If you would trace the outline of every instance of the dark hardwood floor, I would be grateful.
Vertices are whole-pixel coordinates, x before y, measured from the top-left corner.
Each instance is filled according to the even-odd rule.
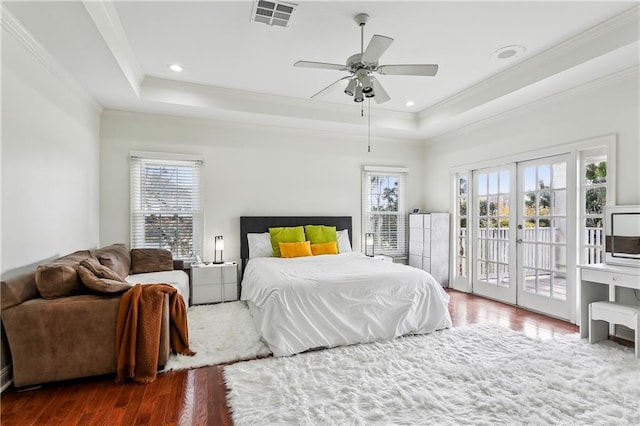
[[[19,392],[11,387],[2,393],[0,401],[0,422],[3,426],[16,425],[135,425],[139,424],[158,425],[228,425],[232,424],[226,401],[226,392],[221,365],[166,373],[158,376],[156,381],[147,385],[128,384],[116,386],[113,376],[93,378],[47,385],[41,388]],[[578,332],[578,327],[569,323],[468,294],[450,290],[451,301],[450,310],[454,327],[482,323],[498,324],[534,337],[549,338],[557,335]]]

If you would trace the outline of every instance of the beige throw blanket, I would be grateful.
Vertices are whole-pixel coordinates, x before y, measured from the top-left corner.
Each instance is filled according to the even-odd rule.
[[[157,284],[145,285],[137,284],[123,295],[120,304],[116,325],[117,383],[123,383],[128,377],[139,383],[150,383],[156,379],[157,373],[164,295],[169,293],[170,333],[170,342],[171,348],[175,353],[190,356],[196,354],[189,349],[187,315],[184,300],[174,287],[166,284]]]

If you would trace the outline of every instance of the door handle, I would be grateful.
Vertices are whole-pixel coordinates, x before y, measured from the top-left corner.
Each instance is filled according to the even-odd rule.
[[[518,238],[516,241],[516,243],[521,244],[523,242],[522,238]]]

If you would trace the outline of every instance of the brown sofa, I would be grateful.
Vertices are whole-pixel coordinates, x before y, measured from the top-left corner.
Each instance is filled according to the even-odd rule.
[[[116,319],[122,293],[100,293],[85,286],[78,273],[79,263],[88,258],[97,259],[101,264],[108,267],[129,283],[167,283],[176,287],[188,303],[188,276],[182,269],[181,262],[172,261],[170,252],[162,250],[128,250],[124,244],[115,244],[101,249],[79,251],[39,266],[34,271],[7,279],[0,284],[1,314],[12,357],[14,386],[21,387],[55,381],[112,373],[116,372]],[[159,366],[164,366],[170,353],[168,296],[164,302],[159,353]]]

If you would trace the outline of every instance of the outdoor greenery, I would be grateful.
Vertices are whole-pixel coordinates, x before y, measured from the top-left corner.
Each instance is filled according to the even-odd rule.
[[[399,187],[398,179],[393,176],[371,175],[369,183],[370,192],[369,195],[369,230],[374,233],[375,237],[375,252],[394,251],[399,250],[398,242]]]
[[[586,190],[585,195],[585,213],[589,215],[602,215],[604,206],[606,205],[606,188],[607,164],[604,160],[597,163],[594,162],[585,164],[585,177],[587,185],[594,185]],[[603,222],[601,217],[592,217],[586,219],[586,227],[592,227],[599,228],[603,226]]]
[[[594,185],[594,188],[588,188],[585,193],[585,213],[589,215],[601,215],[606,202],[606,187],[607,165],[606,161],[585,164],[585,177],[587,185]],[[535,227],[535,216],[539,216],[538,227],[550,227],[550,220],[545,218],[551,214],[551,188],[540,179],[537,192],[530,192],[526,193],[524,202],[525,206],[524,216],[532,218],[525,221],[524,226],[528,228]],[[482,197],[478,200],[479,212],[479,228],[498,228],[498,221],[492,217],[500,216],[500,228],[508,228],[509,224],[508,220],[509,210],[507,202],[499,203],[496,199],[489,201],[486,197]],[[459,179],[459,192],[462,198],[459,204],[459,214],[462,219],[460,223],[461,228],[466,228],[467,204],[467,179]],[[602,217],[587,218],[587,227],[602,227]]]

